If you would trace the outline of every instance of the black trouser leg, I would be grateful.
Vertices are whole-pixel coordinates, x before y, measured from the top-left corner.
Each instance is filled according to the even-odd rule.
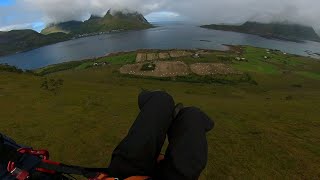
[[[159,165],[157,172],[156,178],[160,180],[194,180],[198,179],[202,171],[205,167],[207,162],[207,156],[208,150],[206,136],[206,132],[212,129],[214,125],[210,118],[198,109],[196,108],[185,108],[180,111],[177,118],[173,122],[168,132],[169,145],[166,152],[165,159]]]
[[[172,117],[174,106],[174,100],[170,95],[164,92],[144,92],[139,95],[139,106],[141,111],[128,133],[128,134],[116,148],[113,153],[111,162],[109,167],[111,175],[116,177],[125,178],[131,176],[142,175],[153,176],[155,168],[157,164],[157,159],[165,140],[167,132],[172,122]]]

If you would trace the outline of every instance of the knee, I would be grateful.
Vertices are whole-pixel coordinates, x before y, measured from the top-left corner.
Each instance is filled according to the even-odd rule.
[[[204,128],[205,131],[207,132],[214,128],[214,121],[206,114],[198,108],[194,107],[188,107],[181,110],[178,117],[181,116],[182,123],[195,128],[197,127]]]
[[[164,101],[162,102],[173,103],[174,105],[174,101],[172,96],[166,92],[164,91],[155,91],[157,92],[153,92],[154,97],[158,99]]]
[[[156,103],[159,108],[164,108],[169,109],[173,111],[175,104],[173,97],[171,95],[164,91],[155,91],[157,92],[153,92],[152,96],[152,100]]]
[[[145,91],[141,92],[138,99],[139,103],[140,110],[147,102],[151,101],[157,104],[158,105],[163,106],[167,106],[171,108],[175,107],[174,106],[174,100],[172,96],[166,92],[164,91],[152,91],[154,92],[148,91]]]

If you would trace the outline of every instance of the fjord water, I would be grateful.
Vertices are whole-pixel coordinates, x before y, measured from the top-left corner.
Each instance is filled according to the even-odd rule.
[[[227,47],[222,44],[239,45],[248,45],[266,48],[281,50],[285,52],[300,55],[308,56],[307,51],[311,51],[315,53],[320,53],[320,43],[314,42],[297,43],[293,42],[266,39],[258,36],[238,33],[204,29],[195,25],[177,24],[163,24],[155,28],[138,31],[132,31],[94,36],[71,40],[43,47],[30,51],[3,57],[0,57],[0,63],[7,63],[23,69],[34,69],[46,66],[51,64],[97,57],[106,55],[110,53],[125,51],[132,51],[140,49],[171,49],[175,48],[188,49],[206,49],[227,50]]]

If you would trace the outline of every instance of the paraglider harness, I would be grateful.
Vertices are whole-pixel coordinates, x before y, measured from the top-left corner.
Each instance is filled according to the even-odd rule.
[[[86,177],[89,180],[119,180],[121,179],[109,177],[109,173],[107,168],[88,168],[76,166],[72,166],[57,162],[49,160],[49,152],[46,150],[33,150],[32,148],[19,146],[11,139],[0,134],[0,179],[7,180],[31,180],[35,179],[48,180],[66,180],[77,179],[70,175],[78,175]],[[137,176],[126,179],[127,180],[142,180],[151,179],[147,177]]]

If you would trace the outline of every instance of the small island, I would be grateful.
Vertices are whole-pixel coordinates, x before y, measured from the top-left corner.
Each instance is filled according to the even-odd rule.
[[[313,41],[320,42],[320,38],[313,28],[311,27],[296,24],[282,23],[267,23],[251,22],[247,22],[241,25],[217,25],[219,24],[205,25],[201,26],[201,27],[209,29],[238,32],[243,33],[257,35],[266,38],[271,39],[275,39],[289,41],[298,42],[300,43],[306,41]]]

